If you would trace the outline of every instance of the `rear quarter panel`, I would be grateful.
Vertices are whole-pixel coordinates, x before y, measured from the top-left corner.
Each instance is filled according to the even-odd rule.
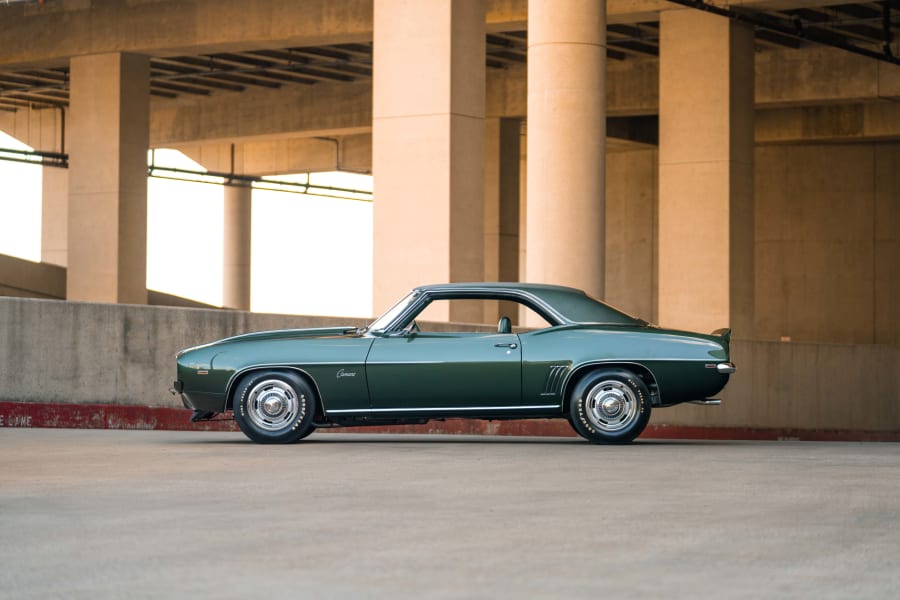
[[[556,401],[563,405],[567,386],[590,366],[611,363],[638,363],[650,370],[658,384],[662,404],[673,404],[687,400],[705,398],[720,391],[729,378],[706,365],[728,360],[728,352],[724,345],[713,336],[653,328],[588,326],[560,326],[520,334],[523,354],[523,391],[525,403]]]

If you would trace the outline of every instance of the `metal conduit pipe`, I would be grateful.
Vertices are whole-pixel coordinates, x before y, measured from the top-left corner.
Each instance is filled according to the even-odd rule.
[[[820,31],[806,27],[801,19],[797,18],[791,20],[783,19],[769,15],[742,10],[721,7],[709,4],[701,0],[667,0],[671,2],[680,5],[701,10],[788,36],[806,40],[889,63],[900,65],[900,59],[894,55],[890,49],[890,2],[884,2],[884,28],[886,35],[882,52],[878,52],[850,44],[836,36],[824,31]]]
[[[148,176],[153,177],[199,183],[206,183],[218,185],[253,185],[257,189],[263,189],[365,202],[372,202],[372,192],[366,190],[320,185],[308,181],[304,183],[263,178],[258,176],[212,171],[202,171],[159,166],[151,163],[148,167]],[[0,160],[25,163],[37,166],[68,168],[68,154],[63,153],[0,148]],[[212,181],[208,179],[220,179],[223,181]]]

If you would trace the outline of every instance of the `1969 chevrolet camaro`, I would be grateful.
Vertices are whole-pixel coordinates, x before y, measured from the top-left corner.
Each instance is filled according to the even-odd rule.
[[[723,389],[735,368],[729,359],[730,329],[722,329],[708,335],[663,329],[628,315],[573,288],[521,283],[459,283],[418,287],[369,326],[251,332],[178,352],[174,389],[197,422],[231,410],[240,429],[254,442],[291,444],[322,427],[424,423],[431,419],[464,418],[491,419],[566,418],[579,435],[593,442],[627,443],[644,430],[652,409],[687,402],[718,404],[711,397]],[[527,323],[541,323],[535,328],[513,330],[509,316],[502,316],[496,330],[426,324],[430,314],[440,320],[460,314],[454,306],[471,309],[476,300],[518,317],[528,312]]]

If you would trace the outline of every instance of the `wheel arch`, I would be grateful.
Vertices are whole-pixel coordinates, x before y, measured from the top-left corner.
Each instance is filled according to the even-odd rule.
[[[234,410],[233,400],[234,393],[240,381],[247,376],[253,373],[265,371],[283,372],[298,375],[311,387],[315,396],[316,409],[314,418],[318,421],[323,418],[325,414],[323,401],[321,392],[315,380],[309,372],[301,368],[287,365],[255,365],[236,371],[231,377],[226,387],[225,410]]]
[[[591,373],[599,370],[614,369],[618,368],[634,372],[643,381],[650,393],[651,406],[661,406],[661,400],[657,380],[650,368],[639,362],[615,360],[609,361],[595,361],[581,364],[572,369],[562,388],[562,408],[564,414],[568,414],[571,398],[571,393],[582,379]]]

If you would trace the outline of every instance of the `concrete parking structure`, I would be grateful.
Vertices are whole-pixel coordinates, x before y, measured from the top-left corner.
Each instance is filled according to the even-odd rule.
[[[21,429],[2,429],[0,443],[0,598],[242,597],[593,597],[612,594],[633,597],[731,597],[888,598],[900,588],[900,453],[897,444],[853,443],[642,441],[630,446],[594,446],[575,439],[318,433],[299,445],[274,447],[251,444],[238,433]]]

